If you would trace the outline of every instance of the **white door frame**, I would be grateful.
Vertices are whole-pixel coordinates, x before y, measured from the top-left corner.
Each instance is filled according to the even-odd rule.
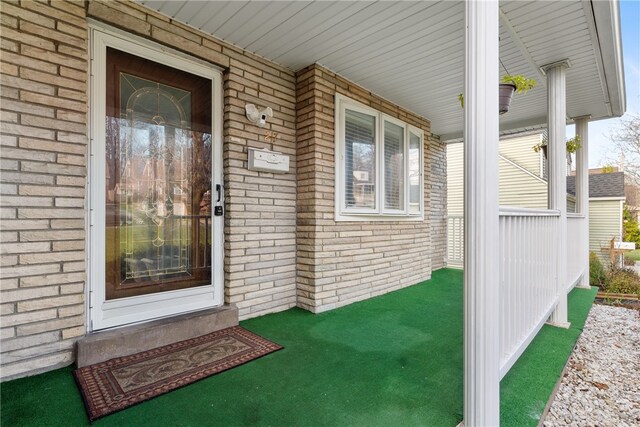
[[[99,23],[90,22],[89,30],[91,57],[90,82],[90,137],[88,171],[88,219],[87,264],[88,268],[87,323],[88,332],[139,322],[222,305],[224,301],[223,243],[224,216],[212,216],[211,224],[213,240],[211,253],[212,283],[208,285],[185,289],[169,291],[107,301],[105,293],[105,158],[104,154],[106,101],[106,48],[110,47],[209,79],[212,83],[212,201],[214,200],[216,185],[223,183],[222,140],[222,72],[215,66],[188,56],[158,44]]]

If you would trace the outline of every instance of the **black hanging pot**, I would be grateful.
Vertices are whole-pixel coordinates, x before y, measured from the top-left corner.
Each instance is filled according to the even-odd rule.
[[[499,83],[499,113],[500,115],[504,114],[508,112],[513,95],[516,89],[516,85],[509,83]]]

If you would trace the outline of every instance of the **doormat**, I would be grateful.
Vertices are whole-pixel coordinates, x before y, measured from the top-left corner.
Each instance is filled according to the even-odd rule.
[[[128,356],[115,358],[99,363],[80,368],[74,371],[75,378],[84,400],[89,419],[92,421],[205,378],[241,365],[271,353],[282,349],[283,347],[248,331],[238,325],[205,335]]]

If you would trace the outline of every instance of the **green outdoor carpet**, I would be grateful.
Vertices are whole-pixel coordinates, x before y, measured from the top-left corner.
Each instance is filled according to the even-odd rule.
[[[93,425],[180,426],[222,425],[227,426],[271,425],[276,426],[454,426],[462,419],[462,271],[441,270],[434,273],[432,280],[383,296],[318,315],[295,309],[242,322],[243,327],[284,346],[284,350],[98,420]],[[578,334],[593,297],[590,291],[576,290],[571,294],[572,330],[561,330],[545,326],[541,334],[503,382],[502,414],[505,425],[530,425],[534,419],[521,416],[532,408],[541,412]],[[87,417],[69,367],[32,377],[4,383],[0,386],[1,400],[0,420],[2,426],[88,425]],[[548,341],[557,347],[550,356],[544,348]],[[538,359],[553,357],[553,362]]]
[[[586,318],[596,296],[597,288],[593,287],[591,290],[575,289],[569,294],[569,320],[571,324],[569,330],[545,325],[520,358],[501,382],[501,425],[517,427],[536,426],[543,411],[577,340],[582,331]]]

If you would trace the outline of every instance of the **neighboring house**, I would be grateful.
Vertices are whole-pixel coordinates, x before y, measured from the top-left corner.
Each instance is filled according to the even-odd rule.
[[[548,184],[544,174],[546,160],[541,152],[537,153],[531,148],[542,140],[542,134],[535,134],[501,139],[499,159],[499,185],[500,205],[539,209],[546,208],[548,201]],[[609,262],[608,250],[612,237],[620,242],[622,235],[622,206],[624,202],[624,176],[623,172],[601,173],[601,169],[591,169],[589,176],[589,229],[590,233],[589,246],[590,251],[596,252],[603,261]],[[447,212],[450,218],[463,215],[462,196],[462,144],[449,144],[447,148]],[[575,212],[575,175],[567,176],[567,212]],[[455,242],[450,235],[449,244],[458,252],[457,248],[461,243]],[[456,261],[452,258],[451,265],[456,265]]]
[[[515,206],[539,209],[546,209],[548,205],[546,169],[546,160],[542,152],[534,152],[533,147],[541,142],[544,134],[537,132],[523,135],[501,138],[499,148],[499,194],[501,206]],[[462,215],[462,201],[463,143],[447,144],[447,189],[448,193],[447,202],[447,215]],[[569,212],[575,212],[575,196],[567,192],[567,208]],[[567,166],[570,167],[572,161],[568,160]]]
[[[494,159],[499,135],[549,127],[550,150],[563,151],[566,118],[571,116],[587,144],[587,122],[622,115],[626,111],[618,3],[576,0],[521,6],[520,2],[303,2],[96,1],[2,2],[2,283],[1,376],[4,381],[75,363],[84,364],[157,346],[172,338],[237,324],[240,320],[297,307],[318,313],[425,281],[444,264],[446,245],[446,143],[463,137],[472,151],[468,164],[473,186],[465,195],[475,244],[467,246],[465,285],[465,425],[496,425],[499,415],[499,383],[547,320],[558,326],[568,326],[567,293],[586,276],[586,252],[571,266],[567,258],[565,179],[557,179],[565,161],[559,153],[550,168],[551,186],[561,196],[535,212],[498,212]],[[498,60],[510,70],[534,76],[541,83],[524,97],[514,97],[509,113],[498,118]],[[542,183],[539,159],[522,166],[505,150],[500,171],[532,181],[531,197]],[[524,238],[542,248],[535,263],[507,257]],[[171,328],[174,335],[143,333],[151,327]],[[455,97],[464,90],[467,104],[462,111]],[[496,296],[510,291],[514,305]],[[535,264],[541,274],[535,278],[526,272]],[[586,149],[577,166],[588,164]],[[109,351],[95,351],[99,339]],[[577,243],[588,236],[580,227]],[[519,274],[517,285],[505,274]],[[506,204],[513,196],[501,191]],[[498,227],[506,231],[498,242]]]
[[[529,135],[501,138],[499,146],[499,194],[501,206],[517,206],[544,209],[548,207],[547,186],[547,181],[544,177],[544,164],[542,152],[537,153],[531,148],[541,142],[543,137],[542,133],[533,133]],[[463,215],[463,144],[459,143],[447,144],[447,215]]]
[[[610,260],[609,248],[611,240],[622,241],[623,233],[623,206],[625,202],[625,181],[623,172],[589,174],[589,249],[597,254],[603,262],[608,264]],[[575,196],[575,176],[568,176],[567,181],[567,191]]]

